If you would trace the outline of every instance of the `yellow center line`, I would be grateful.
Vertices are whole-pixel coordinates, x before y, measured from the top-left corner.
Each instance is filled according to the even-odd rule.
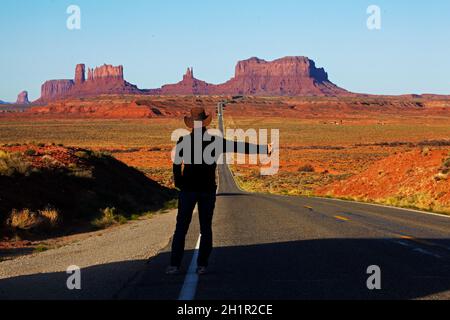
[[[342,221],[348,221],[351,219],[341,216],[334,216],[334,218],[335,218]]]
[[[416,238],[411,236],[405,235],[397,235],[398,237],[402,239],[407,240],[418,243],[424,245],[439,247],[444,247],[439,244],[435,243],[429,241]]]

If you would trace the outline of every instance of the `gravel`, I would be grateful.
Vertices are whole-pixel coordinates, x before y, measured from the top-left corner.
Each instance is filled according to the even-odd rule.
[[[113,299],[127,283],[132,280],[135,275],[146,267],[149,258],[157,255],[169,242],[175,226],[176,210],[169,213],[155,216],[151,219],[139,220],[114,228],[94,233],[87,238],[56,249],[21,257],[0,263],[0,299]],[[81,269],[81,290],[68,290],[66,283],[71,274],[66,273],[67,268],[74,265]]]

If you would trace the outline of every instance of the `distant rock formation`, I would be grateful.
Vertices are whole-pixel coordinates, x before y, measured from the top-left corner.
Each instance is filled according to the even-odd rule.
[[[194,77],[193,68],[188,68],[187,71],[183,77],[183,80],[176,84],[168,85],[163,86],[158,94],[167,95],[206,95],[210,94],[210,90],[213,86],[203,81],[199,80]]]
[[[235,77],[223,84],[216,86],[214,93],[219,94],[269,95],[282,96],[333,96],[348,95],[349,92],[336,86],[328,79],[328,75],[323,68],[317,68],[313,60],[306,57],[287,57],[269,62],[256,58],[252,58],[239,62],[235,69]]]
[[[43,102],[47,102],[59,98],[63,97],[68,94],[75,84],[74,80],[47,80],[41,87],[41,97],[38,102],[42,101]]]
[[[188,95],[207,95],[211,94],[218,95],[247,95],[302,96],[335,96],[350,95],[350,93],[334,84],[328,79],[328,75],[323,68],[317,68],[314,62],[306,57],[287,57],[269,62],[255,57],[237,63],[235,70],[235,76],[230,80],[223,84],[215,85],[196,79],[193,73],[193,69],[189,68],[180,83],[163,86],[158,93],[165,95],[173,94]]]
[[[18,95],[17,99],[16,104],[25,105],[30,104],[30,102],[28,98],[28,93],[27,91],[23,91]]]
[[[194,77],[193,68],[191,67],[192,68],[188,68],[186,73],[183,77],[183,80],[187,81],[193,79],[194,79]]]
[[[124,80],[123,71],[123,66],[120,66],[122,65],[116,67],[111,65],[105,65],[95,68],[89,68],[88,71],[88,81],[92,81],[105,79],[109,79]]]
[[[96,68],[89,68],[87,80],[86,77],[86,69],[84,64],[77,64],[75,71],[75,76],[74,80],[50,80],[44,83],[41,88],[41,97],[35,103],[44,103],[60,99],[72,97],[81,97],[104,94],[144,94],[149,92],[146,90],[140,90],[136,86],[129,83],[124,80],[123,70],[123,66],[104,65]]]
[[[79,85],[85,82],[85,65],[83,64],[79,64],[76,66],[75,77],[75,84]]]
[[[105,65],[95,68],[93,72],[93,80],[104,79],[115,79],[124,80],[123,71],[123,67],[122,65],[115,67],[111,65]]]
[[[216,85],[195,78],[193,68],[188,68],[181,81],[175,84],[169,84],[157,89],[142,90],[124,80],[123,66],[104,65],[96,68],[87,68],[87,78],[85,64],[78,64],[76,67],[74,80],[51,80],[44,83],[41,89],[41,98],[35,102],[44,103],[58,99],[72,97],[82,97],[103,94],[136,94],[159,95],[254,95],[277,96],[347,96],[353,94],[333,84],[329,79],[328,75],[323,68],[317,68],[313,60],[306,57],[287,57],[271,61],[267,61],[254,57],[237,63],[235,70],[235,76],[225,83]]]

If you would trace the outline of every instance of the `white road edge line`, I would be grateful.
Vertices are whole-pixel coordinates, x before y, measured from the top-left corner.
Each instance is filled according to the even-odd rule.
[[[419,213],[429,215],[441,217],[446,218],[450,218],[450,215],[447,215],[435,213],[424,211],[418,210],[399,207],[390,206],[386,205],[370,203],[354,201],[350,201],[341,199],[328,198],[320,197],[306,197],[309,198],[320,200],[340,202],[359,204],[367,205],[376,207],[380,207],[392,209],[395,209],[403,211]]]
[[[412,251],[418,252],[422,254],[428,255],[438,259],[442,259],[442,255],[441,257],[440,255],[429,251],[416,246],[408,243],[404,241],[400,240],[393,240],[393,242],[408,248],[412,249]]]
[[[200,234],[192,257],[190,265],[183,284],[178,300],[181,301],[191,301],[195,299],[196,292],[199,278],[198,274],[196,273],[197,261],[199,251],[201,236]]]

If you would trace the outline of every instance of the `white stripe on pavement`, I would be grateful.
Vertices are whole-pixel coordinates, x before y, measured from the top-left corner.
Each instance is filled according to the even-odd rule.
[[[198,254],[199,254],[199,249],[200,245],[201,235],[200,235],[196,244],[191,262],[182,287],[178,300],[185,301],[190,301],[195,299],[195,296],[199,277],[196,271]]]

